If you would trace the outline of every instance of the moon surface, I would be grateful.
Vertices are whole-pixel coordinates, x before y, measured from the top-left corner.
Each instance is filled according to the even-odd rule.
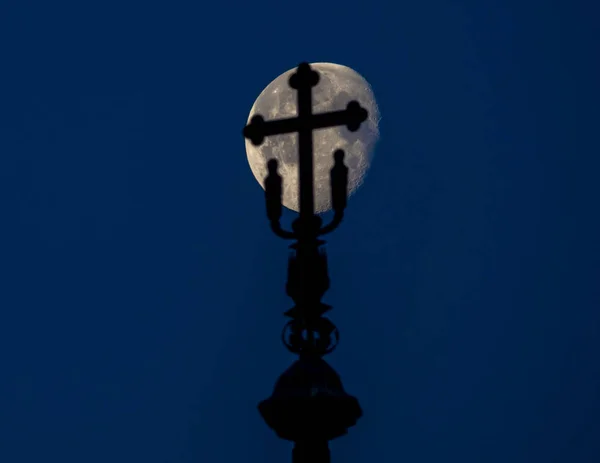
[[[331,209],[330,172],[334,162],[333,154],[336,149],[342,149],[346,152],[345,163],[348,168],[348,196],[352,195],[363,182],[371,163],[375,146],[379,138],[378,124],[380,119],[379,111],[370,85],[363,77],[349,67],[332,63],[310,63],[311,67],[319,73],[320,79],[318,85],[312,89],[313,95],[313,113],[317,113],[344,110],[350,101],[357,100],[370,114],[357,132],[351,132],[344,126],[313,130],[314,188],[315,213],[322,213]],[[247,138],[245,144],[249,165],[258,183],[264,188],[264,180],[268,173],[267,161],[274,158],[279,162],[279,172],[283,180],[283,189],[282,202],[285,207],[294,211],[299,211],[299,176],[297,133],[267,136],[261,146],[254,146]],[[266,121],[283,118],[293,117],[297,115],[297,92],[289,86],[288,79],[297,68],[293,68],[282,74],[274,80],[261,92],[251,109],[247,122],[256,114],[262,115]]]

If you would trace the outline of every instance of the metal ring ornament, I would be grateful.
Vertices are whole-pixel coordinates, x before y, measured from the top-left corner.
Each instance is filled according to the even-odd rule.
[[[289,351],[295,354],[299,354],[301,350],[301,346],[296,347],[287,339],[286,334],[289,329],[289,332],[292,332],[292,324],[296,323],[296,320],[291,320],[287,322],[283,328],[281,335],[281,339],[283,343]]]
[[[328,354],[334,351],[339,343],[340,339],[340,334],[338,329],[334,324],[334,329],[330,334],[330,336],[333,335],[333,342],[330,342],[330,344],[328,348],[325,352],[325,354]]]
[[[285,335],[289,333],[293,333],[293,325],[299,324],[300,320],[289,320],[284,326],[282,330],[281,337],[282,342],[291,353],[300,354],[307,342],[301,335],[300,338],[300,342],[297,344],[289,340],[289,336]],[[326,319],[333,326],[333,330],[329,331],[329,339],[327,344],[327,348],[318,353],[321,355],[326,355],[334,351],[339,343],[340,337],[339,329],[330,321]],[[300,331],[308,330],[307,326],[302,326]],[[319,330],[315,330],[320,336]]]

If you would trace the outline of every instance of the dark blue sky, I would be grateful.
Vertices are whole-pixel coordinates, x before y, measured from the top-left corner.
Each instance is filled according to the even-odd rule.
[[[336,62],[354,68],[371,83],[381,109],[381,138],[365,186],[351,199],[343,227],[328,239],[332,286],[325,299],[342,334],[341,346],[327,359],[340,372],[348,391],[358,397],[366,415],[350,433],[332,444],[334,462],[589,463],[600,461],[600,347],[599,90],[597,8],[592,1],[455,1],[367,2],[310,0],[303,2],[47,2],[5,1],[0,4],[0,238],[0,461],[7,463],[53,461],[65,463],[290,462],[290,444],[278,440],[261,420],[255,405],[270,394],[276,378],[293,360],[278,339],[290,301],[284,293],[287,246],[268,231],[262,192],[247,164],[241,130],[254,99],[272,79],[303,60]]]

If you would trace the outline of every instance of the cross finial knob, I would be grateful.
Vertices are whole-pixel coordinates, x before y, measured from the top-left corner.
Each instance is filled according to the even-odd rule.
[[[264,140],[265,136],[264,128],[265,126],[265,122],[264,118],[260,115],[254,115],[251,119],[249,124],[244,128],[243,133],[245,137],[250,139],[251,143],[256,146],[261,145]]]
[[[368,113],[366,109],[361,106],[357,101],[350,101],[347,105],[347,112],[349,116],[348,121],[346,125],[349,131],[353,132],[357,131],[360,127],[361,123],[365,121],[368,117]]]
[[[312,70],[309,64],[303,61],[298,67],[296,72],[290,76],[289,80],[289,84],[292,88],[297,90],[303,87],[308,88],[314,87],[318,84],[319,80],[319,75],[317,71]]]

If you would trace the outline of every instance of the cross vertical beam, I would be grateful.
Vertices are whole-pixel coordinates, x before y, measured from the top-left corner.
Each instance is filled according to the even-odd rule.
[[[300,73],[301,67],[296,75],[299,79],[297,90],[297,116],[299,120],[298,142],[299,146],[299,186],[300,216],[303,219],[314,214],[314,185],[313,130],[310,124],[312,117],[312,89],[311,82],[308,80],[310,77],[303,79],[304,75]],[[293,79],[290,79],[290,84],[295,83]]]

